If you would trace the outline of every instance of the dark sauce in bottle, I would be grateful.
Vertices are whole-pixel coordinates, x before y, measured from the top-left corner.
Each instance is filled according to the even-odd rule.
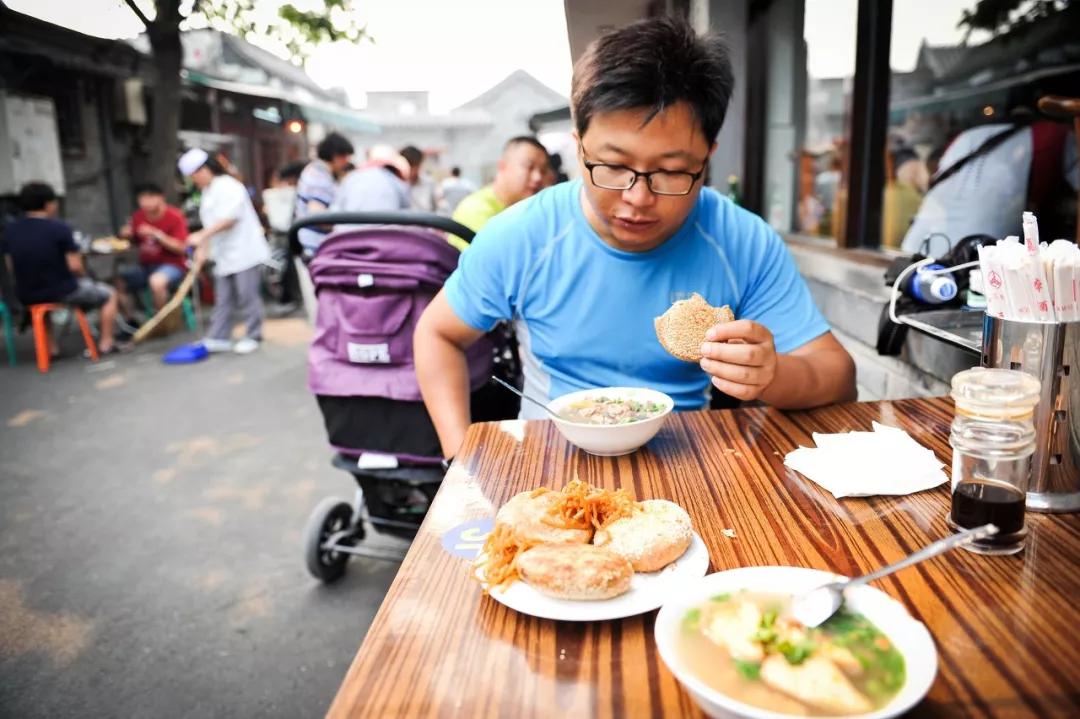
[[[987,544],[1009,544],[1017,541],[1017,534],[1023,535],[1024,526],[1025,494],[1013,486],[998,482],[983,480],[970,480],[959,483],[953,492],[951,515],[952,522],[962,528],[974,528],[991,522],[999,528],[998,534],[979,542]]]

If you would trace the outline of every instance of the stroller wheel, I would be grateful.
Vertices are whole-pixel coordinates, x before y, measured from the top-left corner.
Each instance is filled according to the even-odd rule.
[[[316,578],[327,583],[337,580],[344,574],[349,554],[324,548],[323,545],[329,537],[336,533],[349,528],[353,514],[353,508],[348,502],[335,498],[326,498],[319,503],[309,518],[305,531],[305,562],[310,573]],[[342,544],[353,545],[358,537],[350,536],[342,540]]]

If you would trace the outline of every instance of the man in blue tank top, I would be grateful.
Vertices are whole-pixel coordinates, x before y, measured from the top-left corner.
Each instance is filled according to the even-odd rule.
[[[710,383],[738,400],[760,400],[781,408],[803,408],[856,398],[854,364],[818,311],[781,238],[762,220],[702,184],[734,85],[726,46],[714,36],[698,37],[686,22],[669,18],[640,21],[595,40],[575,66],[571,99],[582,180],[554,186],[498,215],[478,234],[455,272],[418,322],[414,347],[419,384],[446,456],[454,455],[470,422],[468,377],[463,350],[502,320],[514,322],[520,342],[527,392],[550,399],[581,389],[609,386],[646,386],[672,395],[679,411],[706,407]],[[669,355],[657,341],[653,319],[696,291],[714,306],[730,305],[737,320],[710,329],[699,365]],[[540,416],[524,402],[522,417]]]

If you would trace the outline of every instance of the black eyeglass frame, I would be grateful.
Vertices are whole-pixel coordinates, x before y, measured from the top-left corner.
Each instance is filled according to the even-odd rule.
[[[660,196],[685,196],[690,194],[698,180],[705,174],[708,164],[708,158],[704,159],[702,169],[697,172],[661,170],[656,170],[645,172],[641,172],[625,165],[592,162],[587,159],[582,148],[582,162],[589,174],[590,182],[595,186],[601,189],[625,192],[633,188],[639,178],[644,177],[651,193]],[[608,187],[597,183],[594,178],[593,172],[596,167],[602,167],[633,172],[633,178],[626,187]],[[657,191],[653,186],[651,180],[653,175],[685,175],[691,177],[691,183],[685,192],[678,193]]]

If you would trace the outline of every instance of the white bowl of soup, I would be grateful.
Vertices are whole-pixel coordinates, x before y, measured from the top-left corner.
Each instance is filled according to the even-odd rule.
[[[862,586],[848,591],[841,611],[817,629],[806,629],[789,615],[791,597],[841,577],[822,571],[792,567],[748,567],[711,574],[682,588],[677,597],[660,608],[654,627],[655,641],[663,661],[706,714],[715,717],[746,717],[754,719],[779,719],[794,716],[858,717],[862,719],[893,717],[908,711],[927,694],[937,672],[937,651],[925,625],[911,617],[902,605],[872,587]]]
[[[580,391],[568,394],[551,401],[548,406],[558,417],[553,420],[565,439],[589,453],[602,456],[617,456],[631,453],[647,443],[657,434],[674,405],[672,398],[661,392],[643,388],[615,387]]]

